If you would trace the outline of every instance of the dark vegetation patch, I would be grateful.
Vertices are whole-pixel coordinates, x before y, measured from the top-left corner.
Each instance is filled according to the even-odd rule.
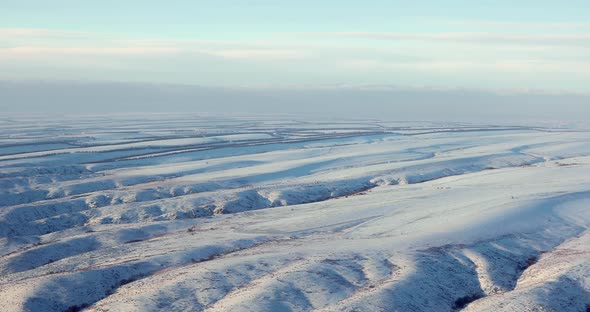
[[[469,304],[474,301],[475,301],[484,297],[485,296],[481,293],[477,293],[469,295],[460,298],[455,301],[453,305],[453,309],[455,310],[459,310],[464,308]]]
[[[73,305],[64,310],[64,312],[78,312],[89,306],[88,304],[84,303],[80,305]]]
[[[538,261],[538,257],[534,255],[528,258],[525,263],[521,264],[519,268],[523,271],[527,269],[529,267],[533,265]]]
[[[132,277],[125,279],[120,280],[119,282],[110,289],[106,291],[106,295],[109,296],[113,294],[116,290],[118,288],[122,286],[133,282],[138,280],[142,278],[144,276],[134,276],[136,277]]]
[[[557,166],[561,167],[578,166],[581,164],[577,163],[566,163],[556,162]]]
[[[126,244],[140,242],[144,241],[144,239],[135,239],[131,240],[124,242],[124,244]]]

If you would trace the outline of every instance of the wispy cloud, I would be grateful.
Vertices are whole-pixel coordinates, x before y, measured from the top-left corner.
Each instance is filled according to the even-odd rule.
[[[204,49],[196,47],[113,47],[51,47],[29,46],[21,46],[19,47],[12,47],[0,48],[0,55],[24,58],[30,57],[49,56],[128,56],[170,55],[172,54],[197,55],[205,55],[215,57],[222,59],[239,59],[262,60],[277,60],[300,59],[304,58],[308,55],[305,51],[262,49],[257,50],[227,49],[216,50],[214,49]]]
[[[273,47],[271,43],[263,46],[246,42],[226,42],[222,43],[210,42],[204,42],[196,40],[186,40],[143,38],[145,39],[119,37],[108,34],[74,32],[45,29],[13,28],[0,28],[0,36],[5,39],[0,48],[0,54],[14,56],[26,57],[31,56],[57,56],[62,55],[67,56],[78,55],[82,56],[97,55],[125,56],[132,55],[195,54],[205,55],[225,59],[267,59],[271,60],[278,59],[298,59],[306,57],[307,52],[299,49]]]
[[[72,31],[56,30],[52,29],[32,28],[0,28],[0,37],[4,38],[5,40],[18,38],[19,39],[49,38],[58,39],[73,39],[86,37],[91,36],[97,37],[95,36],[103,37],[104,35],[93,33]]]
[[[444,19],[420,18],[419,21],[423,24],[442,26],[454,26],[467,27],[471,29],[478,28],[484,28],[500,30],[507,30],[512,31],[516,29],[529,31],[532,30],[542,30],[565,31],[590,31],[590,22],[553,22],[509,21],[474,19]]]
[[[496,61],[474,60],[437,60],[417,62],[403,62],[381,61],[369,59],[357,59],[351,60],[343,61],[340,66],[356,70],[365,70],[372,71],[376,70],[387,71],[420,71],[445,73],[460,72],[494,72],[517,73],[586,73],[590,71],[590,64],[585,62],[571,62],[567,61],[551,62],[540,60],[500,60]]]
[[[434,33],[366,32],[272,33],[266,37],[237,40],[224,39],[219,41],[141,36],[129,36],[100,33],[82,33],[44,29],[0,28],[0,77],[58,77],[87,79],[111,77],[140,81],[148,76],[160,82],[191,82],[215,84],[274,83],[274,76],[288,82],[304,80],[312,84],[331,82],[340,83],[373,83],[384,81],[405,84],[438,81],[440,85],[446,85],[453,79],[467,85],[481,85],[492,82],[497,85],[534,86],[533,81],[544,87],[550,85],[555,88],[573,84],[580,89],[590,73],[590,33],[538,34],[491,32],[446,32]]]
[[[286,50],[264,49],[233,49],[235,50],[228,49],[223,50],[199,50],[199,51],[207,54],[221,57],[225,58],[236,59],[256,59],[260,58],[265,59],[298,59],[306,57],[308,53],[304,51],[294,50]]]
[[[163,54],[178,53],[182,51],[181,49],[168,47],[56,47],[46,47],[25,46],[19,47],[0,48],[0,54],[8,54],[25,56],[28,55],[135,55],[158,54]]]
[[[590,46],[590,34],[516,34],[494,33],[459,33],[455,32],[443,33],[406,33],[384,32],[319,32],[317,33],[302,33],[307,37],[334,38],[369,39],[410,41],[437,41],[460,42],[482,44],[495,44],[499,43],[520,44],[553,45],[561,45]]]

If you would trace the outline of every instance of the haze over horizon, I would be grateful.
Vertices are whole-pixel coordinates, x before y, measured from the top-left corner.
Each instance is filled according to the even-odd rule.
[[[214,111],[266,113],[314,113],[372,117],[439,118],[478,118],[510,116],[514,118],[579,118],[589,113],[590,93],[590,12],[585,1],[570,1],[565,5],[550,1],[449,1],[432,3],[395,1],[376,1],[354,4],[334,1],[290,3],[264,0],[219,2],[178,0],[165,3],[138,1],[103,1],[95,3],[61,0],[49,2],[0,0],[0,88],[2,95],[0,110],[4,112],[74,112],[81,113],[147,111]],[[359,107],[367,107],[378,111],[369,112]]]

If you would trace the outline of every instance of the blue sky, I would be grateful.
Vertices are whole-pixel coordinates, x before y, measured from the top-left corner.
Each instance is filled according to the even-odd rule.
[[[277,86],[382,85],[406,87],[457,88],[496,90],[533,90],[577,92],[590,92],[590,6],[587,1],[528,1],[286,1],[255,0],[251,1],[136,1],[24,0],[12,1],[0,0],[0,80],[63,80],[173,83],[209,86]]]

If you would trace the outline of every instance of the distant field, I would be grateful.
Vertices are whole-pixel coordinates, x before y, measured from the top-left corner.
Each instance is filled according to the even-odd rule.
[[[0,311],[13,311],[285,311],[589,311],[590,302],[590,130],[496,125],[365,120],[309,120],[301,117],[190,115],[103,116],[67,117],[59,119],[36,117],[0,117]]]

